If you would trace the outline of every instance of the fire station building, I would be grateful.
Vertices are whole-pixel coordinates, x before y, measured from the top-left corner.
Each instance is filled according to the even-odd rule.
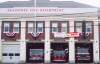
[[[99,54],[99,35],[98,16],[98,12],[97,8],[87,5],[78,3],[72,1],[60,2],[45,0],[36,0],[36,5],[34,5],[34,0],[30,0],[32,1],[14,2],[5,2],[0,4],[0,62],[3,63],[88,63],[99,62],[100,59]]]

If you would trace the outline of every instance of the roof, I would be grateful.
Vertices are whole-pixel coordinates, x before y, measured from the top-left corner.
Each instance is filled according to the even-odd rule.
[[[96,8],[94,7],[89,5],[76,2],[72,1],[56,1],[42,0],[35,0],[37,1],[37,5],[36,3],[37,7],[52,7],[65,8]],[[31,1],[10,1],[4,2],[0,4],[0,8],[7,8],[20,7],[34,7],[34,0],[29,0]]]

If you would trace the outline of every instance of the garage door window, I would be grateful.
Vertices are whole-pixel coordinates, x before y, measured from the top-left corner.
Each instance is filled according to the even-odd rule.
[[[15,53],[15,56],[20,56],[20,54],[19,53]]]
[[[7,56],[7,53],[4,53],[1,55],[6,56]]]
[[[9,56],[14,56],[14,54],[13,53],[9,53]]]

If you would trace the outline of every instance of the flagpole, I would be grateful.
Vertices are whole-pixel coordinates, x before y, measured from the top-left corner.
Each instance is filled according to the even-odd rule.
[[[35,12],[34,16],[35,22],[35,29],[34,27],[35,31],[36,34],[36,0],[34,0],[34,4]]]

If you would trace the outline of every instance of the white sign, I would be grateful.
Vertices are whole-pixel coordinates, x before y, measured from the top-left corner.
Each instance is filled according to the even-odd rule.
[[[66,37],[70,38],[79,37],[79,33],[77,32],[64,33],[60,32],[56,32],[55,34],[54,32],[54,37],[59,38],[65,38]]]
[[[4,14],[8,13],[9,14],[14,13],[18,13],[22,14],[25,13],[23,14],[36,13],[34,12],[39,13],[44,13],[42,14],[47,13],[51,13],[49,14],[53,13],[56,14],[54,13],[59,13],[63,14],[64,13],[68,14],[79,13],[89,13],[87,12],[96,13],[97,12],[97,8],[61,8],[47,7],[37,7],[36,9],[32,7],[21,7],[17,8],[0,8],[0,13],[4,13]]]
[[[66,34],[64,33],[60,33],[56,32],[55,34],[54,32],[54,37],[59,38],[65,38],[66,36]]]
[[[66,37],[74,38],[75,37],[79,37],[79,33],[77,32],[69,32],[71,33],[66,33]]]

